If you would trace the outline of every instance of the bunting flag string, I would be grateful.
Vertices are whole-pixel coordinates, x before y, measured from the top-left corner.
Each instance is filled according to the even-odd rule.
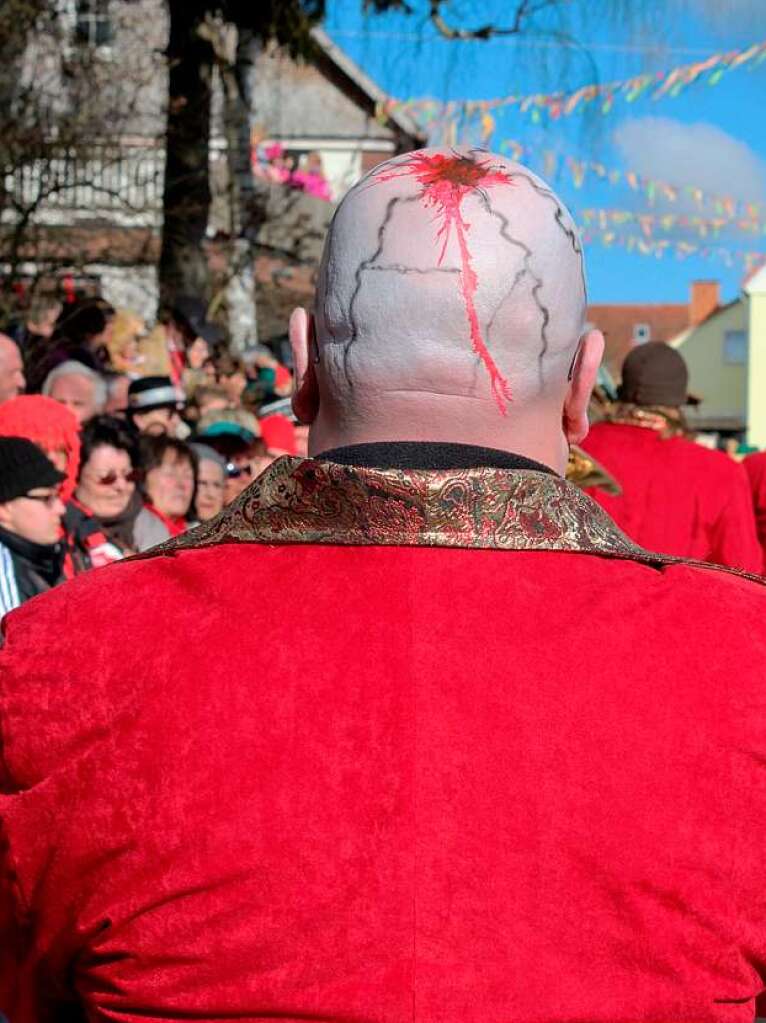
[[[616,246],[623,248],[628,252],[661,259],[666,255],[672,255],[681,260],[694,256],[706,259],[719,259],[728,267],[733,267],[738,264],[744,264],[746,272],[764,263],[764,251],[740,251],[721,246],[704,246],[680,240],[663,239],[651,241],[634,235],[620,235],[613,231],[598,231],[586,230],[581,233],[581,239],[585,246],[599,244],[609,248]]]
[[[651,207],[659,200],[675,202],[685,198],[692,201],[700,211],[710,210],[717,218],[753,220],[766,220],[766,203],[750,202],[710,193],[695,185],[677,185],[642,176],[635,171],[610,168],[597,161],[578,160],[570,156],[562,158],[552,150],[542,152],[542,170],[545,177],[552,180],[562,164],[570,175],[574,187],[579,190],[583,187],[589,175],[595,176],[600,182],[614,186],[625,184],[633,191],[642,193]],[[505,140],[498,145],[499,152],[507,154],[514,160],[538,161],[540,152],[513,140]]]
[[[716,86],[727,72],[747,66],[751,71],[766,59],[766,40],[742,49],[711,55],[703,60],[677,67],[672,70],[641,74],[628,79],[601,84],[589,84],[571,92],[538,93],[525,95],[513,95],[487,100],[465,100],[444,102],[433,99],[386,100],[381,107],[385,114],[396,112],[409,115],[430,131],[441,123],[480,123],[484,138],[491,136],[496,126],[493,112],[515,106],[521,113],[530,114],[533,121],[539,121],[544,113],[555,120],[595,105],[602,114],[609,114],[618,98],[631,103],[642,97],[654,100],[677,97],[692,84],[705,81],[709,86]]]
[[[619,227],[628,224],[636,224],[644,236],[651,239],[656,231],[688,230],[697,233],[700,238],[719,237],[722,232],[734,230],[762,236],[766,235],[766,223],[758,220],[738,219],[724,217],[710,218],[675,213],[657,214],[619,209],[587,208],[580,211],[579,216],[584,227],[596,226],[607,231],[610,225]]]

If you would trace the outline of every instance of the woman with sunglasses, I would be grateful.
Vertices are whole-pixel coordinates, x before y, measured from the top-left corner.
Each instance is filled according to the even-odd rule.
[[[160,520],[144,507],[142,496],[136,484],[141,477],[136,444],[132,434],[122,421],[109,416],[96,416],[83,427],[81,463],[77,486],[67,521],[68,530],[74,533],[76,545],[92,563],[81,567],[93,567],[146,550],[169,537],[170,533]],[[98,534],[97,547],[87,544],[88,537]]]

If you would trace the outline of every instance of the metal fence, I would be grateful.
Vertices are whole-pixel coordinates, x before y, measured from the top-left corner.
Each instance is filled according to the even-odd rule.
[[[45,157],[6,170],[4,177],[5,198],[3,216],[6,221],[29,215],[36,221],[52,224],[65,224],[86,219],[104,219],[119,223],[154,226],[161,215],[165,158],[162,144],[95,144],[73,150],[52,148]]]

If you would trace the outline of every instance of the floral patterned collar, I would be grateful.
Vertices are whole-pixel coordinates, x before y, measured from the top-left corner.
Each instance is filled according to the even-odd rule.
[[[481,468],[443,470],[368,469],[314,459],[279,458],[217,518],[155,548],[140,557],[229,543],[424,546],[522,550],[571,551],[642,562],[658,566],[683,560],[670,556],[647,552],[628,539],[601,508],[574,485],[554,474],[533,471]]]

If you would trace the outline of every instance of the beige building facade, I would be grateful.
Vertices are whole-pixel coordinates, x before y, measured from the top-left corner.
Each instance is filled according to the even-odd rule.
[[[748,442],[759,449],[766,449],[766,266],[764,266],[746,283],[745,290],[749,304],[748,314],[749,340],[747,387],[747,398]]]
[[[690,424],[698,430],[716,432],[741,432],[747,426],[747,410],[748,301],[744,295],[719,308],[702,322],[684,331],[669,342],[683,355],[689,369],[690,380],[689,391],[701,401],[687,411]]]

